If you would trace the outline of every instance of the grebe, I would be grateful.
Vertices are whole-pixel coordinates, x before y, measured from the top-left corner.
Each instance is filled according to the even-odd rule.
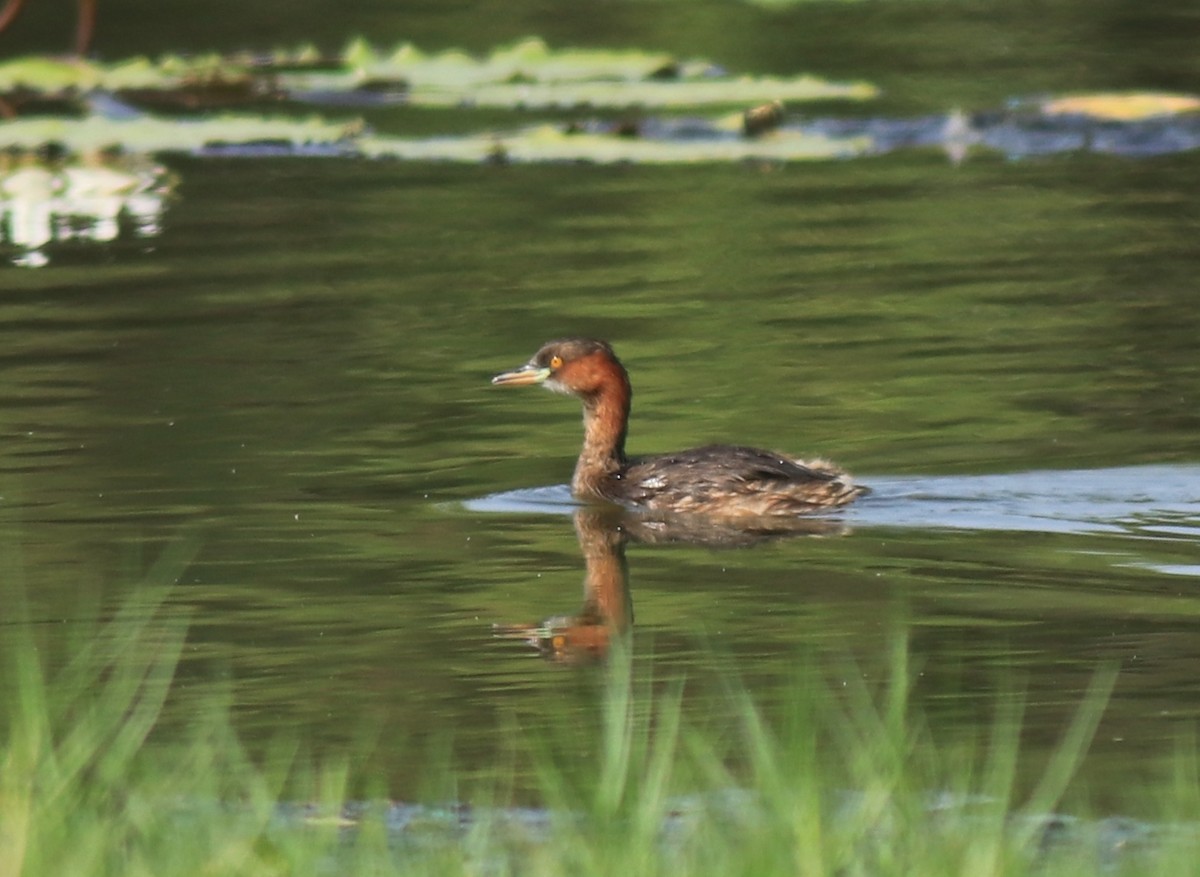
[[[691,513],[723,517],[751,517],[796,515],[845,505],[866,491],[839,468],[824,460],[801,461],[780,453],[741,446],[713,445],[672,453],[628,459],[625,447],[632,392],[628,374],[607,342],[588,338],[564,338],[546,343],[525,366],[494,376],[494,385],[517,386],[541,384],[554,391],[574,395],[583,402],[585,438],[571,483],[573,495],[581,499],[598,499],[658,512]]]

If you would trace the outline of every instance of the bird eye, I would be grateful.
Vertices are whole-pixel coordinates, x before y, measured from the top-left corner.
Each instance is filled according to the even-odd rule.
[[[563,365],[563,361],[561,357],[557,355],[553,355],[550,360],[549,365],[551,369],[556,370]]]

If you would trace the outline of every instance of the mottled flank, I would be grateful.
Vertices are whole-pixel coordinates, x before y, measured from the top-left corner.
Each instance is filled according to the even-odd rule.
[[[738,515],[767,516],[817,510],[846,504],[865,491],[842,470],[823,460],[798,460],[764,450],[742,446],[710,445],[704,447],[634,460],[615,478],[623,485],[618,498],[655,511],[691,512],[714,515]]]
[[[494,385],[542,384],[549,389],[577,396],[584,406],[585,439],[572,481],[572,492],[579,498],[605,500],[657,512],[744,518],[803,514],[844,505],[866,492],[841,469],[824,460],[800,460],[784,454],[742,446],[712,445],[672,453],[631,459],[624,454],[632,392],[628,374],[607,342],[581,338],[567,338],[546,343],[524,367],[494,377]]]

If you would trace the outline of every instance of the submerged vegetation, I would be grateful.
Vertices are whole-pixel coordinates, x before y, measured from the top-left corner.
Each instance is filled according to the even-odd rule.
[[[1191,750],[1179,757],[1175,785],[1163,791],[1161,825],[1118,819],[1084,820],[1057,815],[1066,800],[1076,809],[1088,804],[1071,782],[1103,711],[1115,673],[1102,669],[1036,783],[1021,791],[1020,694],[1000,700],[990,739],[935,740],[912,701],[905,637],[896,637],[891,678],[869,686],[851,666],[838,685],[798,682],[786,716],[767,719],[744,684],[725,682],[731,722],[724,728],[695,726],[686,721],[681,681],[655,679],[622,648],[599,671],[592,756],[580,762],[575,734],[529,734],[518,715],[507,721],[493,770],[469,781],[443,765],[431,787],[459,789],[453,799],[401,803],[349,801],[352,775],[370,775],[369,764],[308,766],[295,745],[279,740],[267,757],[250,757],[233,730],[231,704],[218,698],[191,712],[185,733],[158,740],[187,633],[168,586],[184,562],[175,556],[152,569],[136,593],[107,620],[87,623],[64,654],[52,658],[29,624],[15,623],[0,683],[6,693],[0,750],[0,855],[3,874],[234,874],[429,873],[562,874],[999,874],[1189,873],[1200,837],[1197,766]],[[539,800],[518,807],[512,791],[514,770],[532,771]]]

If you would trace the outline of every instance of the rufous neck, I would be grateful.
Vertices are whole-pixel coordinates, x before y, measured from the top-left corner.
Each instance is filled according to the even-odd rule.
[[[596,391],[583,398],[584,414],[584,442],[572,483],[575,493],[602,495],[601,486],[606,479],[625,466],[625,443],[632,395],[627,377],[623,374],[613,375],[613,380],[607,381]]]

